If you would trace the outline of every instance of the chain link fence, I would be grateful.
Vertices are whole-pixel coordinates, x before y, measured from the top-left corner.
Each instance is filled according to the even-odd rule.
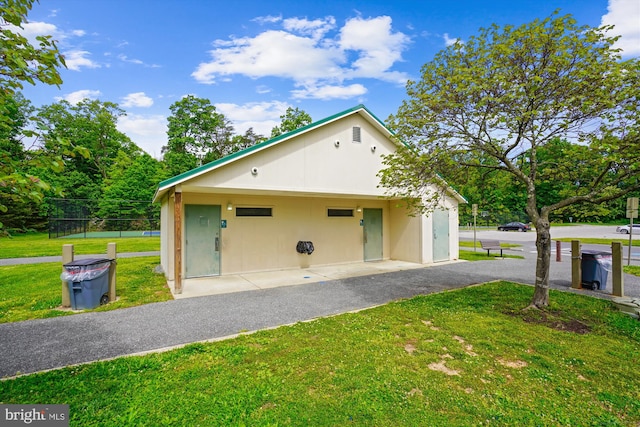
[[[48,222],[49,238],[74,237],[126,237],[159,236],[160,206],[149,201],[127,200],[68,199],[51,198],[46,200],[48,215]]]

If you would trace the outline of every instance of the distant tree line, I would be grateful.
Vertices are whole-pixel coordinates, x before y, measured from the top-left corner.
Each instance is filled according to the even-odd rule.
[[[41,195],[33,199],[0,185],[0,202],[6,209],[0,213],[0,220],[6,230],[44,229],[50,206],[48,198],[88,199],[87,205],[100,206],[97,215],[101,218],[117,218],[119,207],[113,200],[151,201],[158,182],[267,140],[249,128],[243,135],[235,135],[231,122],[212,105],[209,100],[189,95],[171,105],[167,129],[167,145],[162,148],[162,160],[155,159],[141,149],[126,135],[117,129],[117,120],[126,113],[115,103],[86,99],[74,105],[64,100],[36,109],[17,91],[12,98],[12,118],[6,122],[9,126],[0,141],[0,155],[12,158],[16,172],[47,185],[40,188]],[[272,130],[274,134],[287,132],[311,122],[311,118],[301,110],[289,108],[282,117],[283,123]],[[56,159],[49,162],[31,161],[35,159]],[[139,215],[145,215],[149,212],[141,206]],[[33,134],[28,129],[38,129]],[[304,117],[302,121],[292,119]],[[28,147],[24,144],[30,138]]]

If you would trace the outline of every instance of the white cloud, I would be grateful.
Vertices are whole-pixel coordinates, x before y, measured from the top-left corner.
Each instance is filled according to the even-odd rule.
[[[98,90],[90,90],[81,90],[73,92],[68,94],[63,97],[56,97],[56,101],[65,100],[74,105],[78,104],[81,101],[85,99],[97,99],[102,93]]]
[[[293,90],[292,93],[294,99],[309,99],[309,98],[325,100],[338,99],[347,99],[364,95],[367,91],[366,87],[360,84],[354,84],[347,86],[333,86],[329,85],[318,87],[313,87],[297,90]]]
[[[276,23],[282,21],[282,16],[278,16],[266,15],[268,16],[258,17],[253,19],[252,21],[256,22],[262,25],[267,24],[271,24]]]
[[[123,62],[130,63],[138,65],[142,65],[149,68],[159,68],[162,66],[155,64],[148,64],[143,61],[139,59],[134,58],[130,58],[124,54],[120,54],[117,58]]]
[[[640,54],[640,3],[636,0],[609,0],[608,9],[608,13],[602,17],[601,25],[614,25],[612,32],[613,35],[620,35],[620,38],[614,47],[619,48],[623,50],[622,54],[626,57],[631,56],[635,56]]]
[[[401,84],[406,83],[406,78],[399,78],[398,73],[389,73],[388,70],[397,62],[402,61],[402,53],[410,42],[410,38],[401,32],[392,33],[391,18],[387,16],[382,16],[370,19],[355,18],[348,20],[341,31],[340,45],[343,50],[353,50],[359,52],[359,58],[352,64],[354,76],[376,78]]]
[[[192,74],[196,81],[206,84],[213,84],[237,74],[255,79],[263,77],[277,77],[292,80],[299,89],[293,92],[296,97],[327,99],[361,95],[367,91],[362,85],[343,85],[344,81],[359,78],[372,78],[400,84],[406,84],[407,74],[391,70],[396,63],[402,61],[402,55],[411,40],[405,33],[392,31],[392,18],[384,16],[365,19],[360,17],[349,19],[341,28],[337,28],[334,18],[330,16],[322,19],[311,20],[296,18],[283,19],[271,17],[271,21],[261,17],[261,22],[282,25],[282,29],[270,29],[251,37],[234,38],[214,41],[214,49],[210,51],[211,60],[200,64]]]
[[[60,29],[55,25],[47,22],[34,21],[32,22],[27,22],[22,24],[22,28],[11,25],[7,25],[7,29],[13,32],[23,35],[32,45],[36,46],[40,43],[36,39],[37,36],[49,36],[60,45],[64,45],[67,39],[71,37],[83,37],[86,33],[82,30],[78,30],[64,31]]]
[[[81,67],[90,68],[101,68],[100,64],[86,57],[91,54],[89,53],[91,52],[81,50],[69,51],[63,53],[68,70],[80,71]]]
[[[227,103],[219,103],[215,104],[216,109],[234,124],[235,134],[244,134],[247,129],[253,128],[254,132],[262,135],[266,137],[270,136],[271,130],[281,122],[280,116],[284,115],[287,109],[290,105],[288,103],[277,101],[272,102],[250,103],[242,105]]]
[[[35,41],[36,36],[44,36],[48,35],[53,37],[55,39],[59,39],[63,37],[63,33],[53,24],[42,22],[30,22],[22,24],[23,30],[17,30],[33,44],[36,40]]]
[[[128,136],[133,142],[150,155],[155,158],[161,158],[162,149],[167,143],[167,124],[166,117],[159,115],[129,115],[118,118],[117,128]]]
[[[147,96],[146,96],[144,92],[133,93],[129,94],[122,99],[122,107],[151,107],[153,104],[153,99]]]
[[[319,40],[328,32],[335,27],[335,18],[331,16],[324,19],[318,19],[310,21],[306,19],[294,18],[285,19],[283,22],[283,26],[285,30],[311,36],[315,40]]]
[[[213,58],[211,62],[201,63],[191,75],[201,83],[214,83],[217,76],[237,74],[244,75],[254,78],[269,76],[288,78],[298,81],[315,80],[331,75],[338,77],[341,69],[335,64],[343,59],[341,52],[336,49],[329,49],[319,46],[312,38],[298,36],[288,32],[271,30],[262,33],[254,38],[245,38],[235,39],[231,42],[223,41],[216,42],[217,48],[210,52]]]
[[[126,55],[122,54],[121,53],[118,57],[121,61],[135,64],[139,65],[143,65],[144,64],[143,61],[142,61],[138,59],[129,59]]]
[[[270,87],[264,85],[260,85],[256,87],[256,92],[259,94],[264,94],[269,93],[272,91]]]
[[[447,47],[455,44],[456,42],[461,41],[460,39],[456,38],[450,38],[448,33],[443,33],[445,34],[441,37],[444,39],[445,45]]]

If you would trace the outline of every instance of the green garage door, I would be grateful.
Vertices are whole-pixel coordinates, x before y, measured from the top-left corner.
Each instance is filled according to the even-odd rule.
[[[185,278],[220,275],[220,223],[221,209],[219,205],[185,205],[185,237],[186,241],[185,248]]]

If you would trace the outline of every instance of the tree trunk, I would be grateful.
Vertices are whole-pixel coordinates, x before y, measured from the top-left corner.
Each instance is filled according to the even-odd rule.
[[[549,280],[550,262],[551,248],[550,225],[548,219],[544,218],[540,218],[535,224],[537,237],[536,239],[537,255],[536,270],[535,289],[532,301],[532,305],[538,308],[543,308],[548,306],[549,302]]]

